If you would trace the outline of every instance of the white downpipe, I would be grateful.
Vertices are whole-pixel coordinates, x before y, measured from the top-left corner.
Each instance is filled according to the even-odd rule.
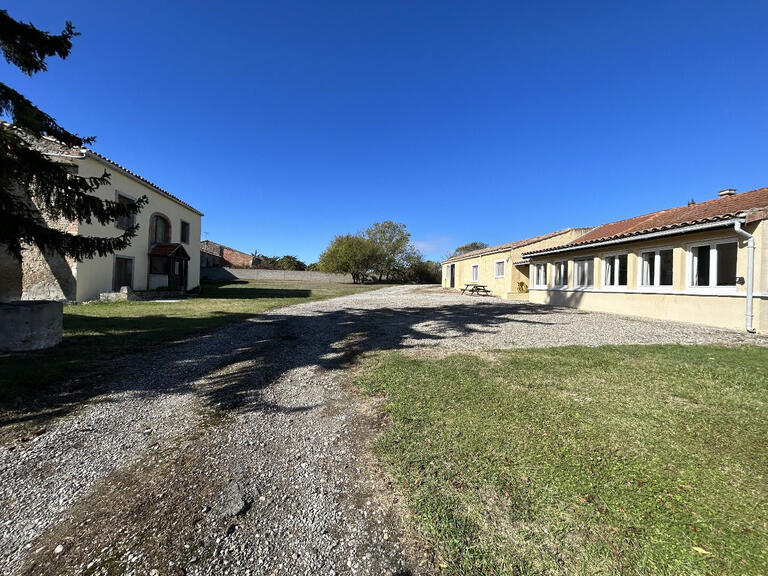
[[[753,326],[753,301],[754,279],[754,261],[755,243],[753,235],[742,229],[741,222],[734,222],[734,231],[739,235],[747,239],[747,254],[748,258],[747,269],[746,287],[747,291],[746,296],[746,321],[745,326],[747,332],[755,333]]]

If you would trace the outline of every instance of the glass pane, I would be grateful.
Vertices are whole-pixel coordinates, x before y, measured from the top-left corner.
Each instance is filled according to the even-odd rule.
[[[611,286],[614,285],[614,268],[615,258],[612,256],[605,259],[604,275],[603,284],[607,286]]]
[[[627,286],[627,260],[628,256],[626,254],[618,256],[618,285],[623,286]]]
[[[660,277],[659,284],[662,286],[673,286],[673,250],[669,249],[667,250],[662,250],[658,253],[660,257],[659,262],[659,267]]]
[[[641,255],[641,286],[651,286],[654,284],[655,264],[655,253],[651,252],[646,252]]]
[[[717,286],[736,286],[737,243],[734,243],[720,244],[716,246],[717,254]]]
[[[576,281],[578,286],[591,286],[593,277],[593,262],[592,258],[587,260],[579,260],[575,261],[576,273]]]
[[[709,286],[710,266],[710,246],[700,246],[693,249],[693,272],[692,285],[697,286]]]

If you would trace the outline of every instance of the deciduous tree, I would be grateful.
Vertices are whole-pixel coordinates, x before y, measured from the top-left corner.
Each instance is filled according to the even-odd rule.
[[[367,229],[365,235],[377,249],[377,257],[374,266],[374,271],[378,274],[378,279],[395,280],[407,269],[408,259],[414,249],[410,242],[410,234],[406,229],[405,224],[388,221],[375,223]]]
[[[467,253],[476,250],[487,248],[489,244],[482,242],[471,242],[458,247],[448,257],[452,257]]]
[[[377,247],[367,238],[360,235],[345,234],[337,236],[320,256],[318,263],[319,268],[324,272],[350,274],[354,283],[362,283],[375,266],[378,256]]]

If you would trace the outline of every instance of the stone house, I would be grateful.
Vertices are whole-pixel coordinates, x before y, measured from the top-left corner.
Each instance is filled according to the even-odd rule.
[[[81,176],[101,176],[105,170],[112,176],[110,184],[99,188],[96,193],[101,199],[128,202],[147,195],[149,201],[135,218],[140,227],[130,246],[121,252],[102,257],[97,256],[79,262],[54,254],[43,253],[34,245],[25,246],[21,265],[0,245],[0,301],[29,300],[51,300],[84,301],[99,298],[100,293],[120,290],[124,285],[136,291],[165,287],[176,290],[189,290],[199,286],[199,273],[201,213],[178,197],[114,161],[86,148],[71,149],[50,138],[44,138],[34,143],[36,148],[55,160],[69,164]],[[47,225],[81,235],[103,236],[118,235],[133,222],[119,220],[109,225],[48,220]]]
[[[724,190],[713,200],[659,211],[603,225],[574,240],[547,247],[529,247],[523,256],[530,261],[533,276],[530,291],[530,302],[667,320],[690,322],[727,328],[768,331],[768,187],[739,194],[730,189]]]

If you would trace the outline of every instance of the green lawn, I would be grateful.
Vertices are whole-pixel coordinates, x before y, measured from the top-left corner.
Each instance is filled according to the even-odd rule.
[[[376,288],[368,285],[335,284],[306,282],[242,281],[236,283],[203,285],[200,296],[176,302],[134,302],[94,303],[64,306],[63,342],[55,348],[38,352],[0,356],[0,407],[16,407],[18,397],[24,401],[52,384],[86,371],[100,361],[122,354],[138,351],[158,342],[173,342],[197,333],[209,332],[231,322],[244,319],[261,312],[281,306],[355,293]]]
[[[441,360],[418,360],[390,352],[367,358],[359,383],[369,393],[386,394],[387,430],[376,440],[376,449],[407,504],[413,524],[439,553],[445,574],[768,574],[768,349],[660,346],[538,349],[494,353],[490,359],[458,354]]]

